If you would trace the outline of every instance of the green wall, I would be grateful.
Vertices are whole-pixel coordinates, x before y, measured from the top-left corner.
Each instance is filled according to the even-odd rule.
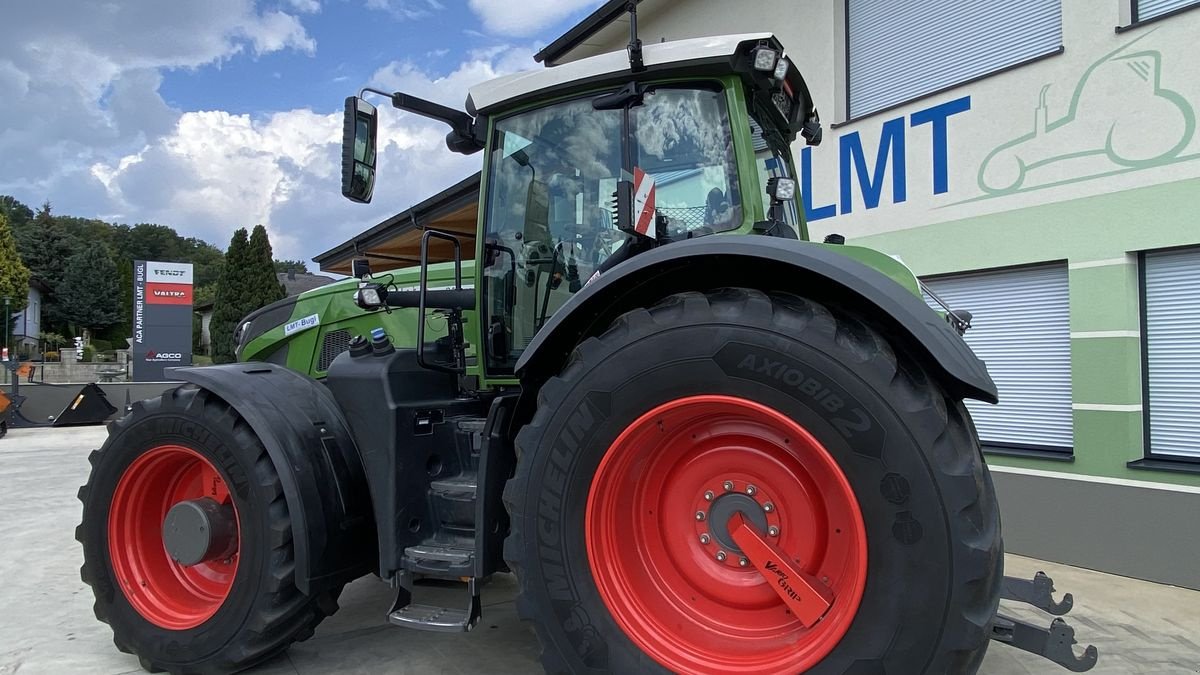
[[[989,456],[990,463],[1015,467],[1200,486],[1200,474],[1128,468],[1126,463],[1143,457],[1141,350],[1136,252],[1174,246],[1200,244],[1200,219],[1195,215],[1200,179],[1185,180],[896,231],[855,239],[851,242],[900,256],[919,276],[1059,261],[1069,263],[1072,394],[1074,405],[1074,462],[1000,456]],[[1091,406],[1120,406],[1116,409],[1095,409]]]

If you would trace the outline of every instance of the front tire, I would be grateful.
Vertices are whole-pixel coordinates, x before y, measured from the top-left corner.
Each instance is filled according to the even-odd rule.
[[[135,404],[132,413],[112,425],[105,446],[91,454],[92,475],[79,492],[84,516],[75,534],[84,549],[83,581],[93,587],[95,617],[111,626],[117,649],[137,655],[145,670],[178,673],[230,673],[253,666],[286,649],[294,641],[308,638],[322,619],[336,611],[340,586],[306,597],[295,586],[291,520],[276,469],[253,430],[228,404],[208,391],[187,385],[164,393],[161,398]],[[211,558],[187,566],[173,560],[164,546],[163,523],[171,507],[183,501],[209,499],[233,515],[234,532]]]
[[[993,487],[963,403],[947,397],[912,354],[901,351],[863,320],[796,296],[727,289],[671,296],[651,309],[628,312],[602,335],[580,344],[564,371],[541,387],[536,415],[517,435],[518,467],[504,494],[514,527],[505,554],[520,580],[518,612],[535,624],[547,672],[828,672],[973,673],[983,658],[999,596],[1002,566],[999,518]],[[791,613],[755,566],[741,563],[742,553],[720,525],[736,510],[773,538],[830,600],[820,620],[805,623]]]

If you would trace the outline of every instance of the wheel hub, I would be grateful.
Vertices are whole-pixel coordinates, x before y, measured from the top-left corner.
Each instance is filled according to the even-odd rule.
[[[696,514],[703,514],[703,519],[696,517],[695,528],[699,540],[705,547],[713,561],[727,567],[749,569],[741,548],[732,535],[730,524],[732,518],[738,514],[760,531],[776,538],[780,531],[780,515],[766,491],[754,483],[726,477],[718,477],[716,481],[707,486],[696,502]]]
[[[176,562],[185,566],[193,566],[202,562],[220,559],[226,561],[234,551],[237,543],[237,525],[232,505],[220,504],[209,497],[180,501],[170,508],[162,525],[163,543],[170,557]]]

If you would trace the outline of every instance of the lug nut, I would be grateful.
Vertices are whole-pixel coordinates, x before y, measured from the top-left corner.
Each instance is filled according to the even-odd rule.
[[[705,513],[702,511],[697,511],[695,515],[695,517],[697,521],[701,521],[705,520]]]
[[[721,561],[723,562],[726,558],[727,557],[725,552],[723,551],[719,551],[715,554],[716,560]]]
[[[724,481],[723,486],[726,491],[731,491],[734,489],[734,485],[732,481]]]
[[[699,539],[701,544],[706,545],[710,543],[711,539],[709,534],[705,533],[700,535]]]
[[[746,489],[746,494],[752,496],[756,494],[757,490],[755,486],[753,485],[748,485]]]
[[[704,494],[704,499],[707,501],[711,501],[713,500],[715,496],[714,492],[710,490],[711,491],[706,491]]]
[[[772,502],[767,502],[763,504],[763,510],[768,513],[773,512],[774,506]]]
[[[739,560],[739,566],[744,567],[746,567],[749,563],[748,559],[742,556]]]
[[[779,528],[776,526],[770,526],[767,532],[769,536],[774,537],[778,536],[779,532]]]

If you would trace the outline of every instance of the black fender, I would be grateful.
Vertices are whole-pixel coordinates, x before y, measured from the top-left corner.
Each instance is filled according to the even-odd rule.
[[[994,403],[998,401],[997,388],[983,363],[950,325],[915,295],[879,271],[827,247],[809,242],[754,235],[723,235],[692,239],[655,248],[620,264],[600,275],[558,310],[525,349],[515,368],[525,390],[534,391],[547,379],[560,371],[573,347],[587,337],[601,333],[619,315],[634,308],[647,306],[670,294],[735,286],[796,293],[826,304],[846,306],[881,328],[889,338],[915,350],[951,395]]]
[[[314,593],[329,585],[348,581],[372,570],[376,561],[374,524],[362,462],[337,402],[325,386],[295,371],[268,363],[249,362],[214,366],[167,369],[168,377],[196,385],[220,397],[238,412],[263,443],[279,475],[292,522],[296,564],[295,582],[304,594]]]

